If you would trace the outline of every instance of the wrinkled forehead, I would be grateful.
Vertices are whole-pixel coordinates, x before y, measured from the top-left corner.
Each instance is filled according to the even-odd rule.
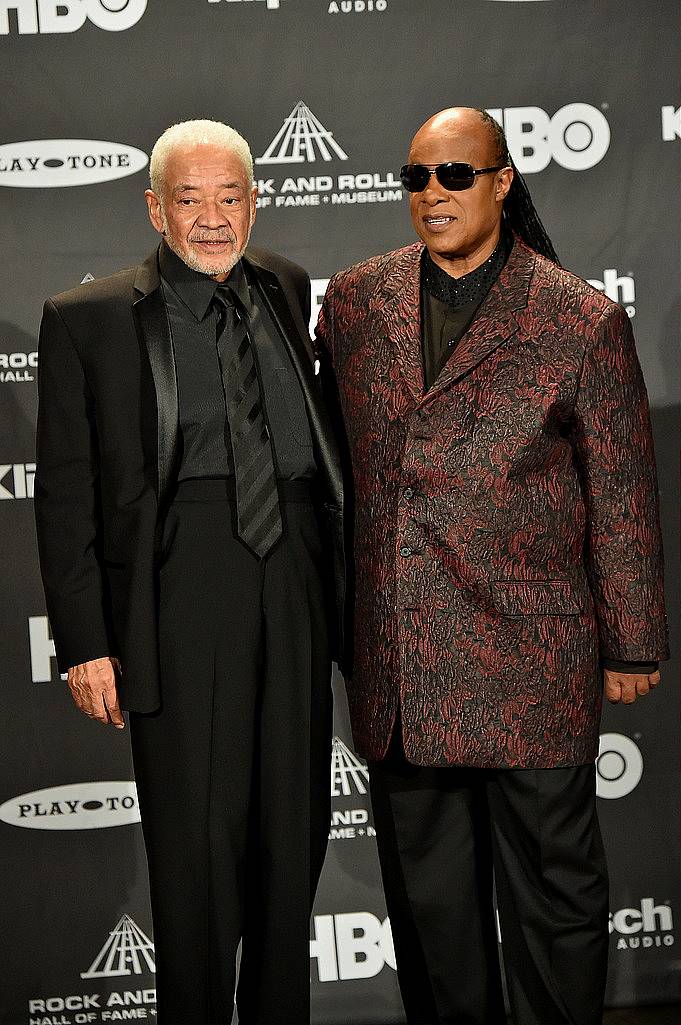
[[[227,147],[210,144],[200,144],[191,146],[174,146],[167,155],[164,175],[167,186],[173,188],[178,182],[194,179],[216,179],[221,178],[248,183],[248,172],[242,158],[234,151]]]
[[[425,126],[416,133],[410,145],[408,159],[410,163],[434,164],[449,161],[461,161],[471,163],[474,167],[487,166],[492,163],[495,156],[491,134],[484,124],[474,125],[466,125],[451,122],[436,126]]]

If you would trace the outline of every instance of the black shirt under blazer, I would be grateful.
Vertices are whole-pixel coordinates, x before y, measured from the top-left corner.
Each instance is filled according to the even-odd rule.
[[[153,711],[160,704],[157,625],[157,570],[162,557],[163,520],[177,472],[178,438],[178,400],[175,364],[155,251],[143,264],[52,297],[45,304],[39,342],[39,400],[35,502],[41,569],[59,670],[109,654],[120,656],[123,667],[120,692],[122,706],[140,712]],[[323,539],[328,555],[333,634],[338,639],[336,655],[342,663],[345,559],[342,474],[336,441],[314,369],[309,333],[310,281],[303,269],[273,253],[248,247],[243,259],[262,292],[273,320],[283,337],[303,392],[313,439]]]

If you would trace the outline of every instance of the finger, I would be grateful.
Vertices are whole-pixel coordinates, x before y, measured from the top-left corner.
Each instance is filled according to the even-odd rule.
[[[648,676],[638,677],[636,683],[636,691],[638,696],[643,696],[649,693],[650,687]]]
[[[116,687],[114,685],[112,688],[104,692],[103,697],[104,703],[109,715],[109,721],[118,729],[125,729],[125,723],[120,709]]]
[[[618,703],[621,699],[621,688],[619,679],[611,673],[605,672],[605,684],[604,691],[606,699],[612,703]]]
[[[648,676],[648,681],[651,687],[656,687],[660,683],[661,679],[661,674],[658,670]]]
[[[624,704],[629,704],[635,702],[637,695],[637,677],[633,678],[625,678],[621,679],[621,699]]]

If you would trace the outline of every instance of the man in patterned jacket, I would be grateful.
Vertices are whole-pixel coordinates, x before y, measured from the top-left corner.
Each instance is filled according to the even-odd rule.
[[[561,268],[495,121],[482,111],[458,107],[436,114],[416,133],[402,174],[419,243],[351,268],[331,279],[318,325],[320,351],[328,353],[337,379],[353,465],[355,497],[356,617],[354,670],[347,689],[357,749],[369,759],[381,866],[395,943],[399,980],[409,1025],[498,1025],[505,1022],[492,899],[494,873],[509,994],[516,1025],[596,1025],[601,1022],[607,960],[608,883],[596,812],[595,771],[602,695],[629,704],[659,683],[658,661],[667,657],[657,491],[647,398],[627,316],[620,306]]]

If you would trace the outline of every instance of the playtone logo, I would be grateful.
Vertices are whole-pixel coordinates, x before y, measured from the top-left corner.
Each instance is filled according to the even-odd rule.
[[[609,925],[609,934],[618,934],[617,949],[631,949],[670,946],[674,944],[672,909],[668,903],[656,905],[653,896],[641,899],[640,908],[624,908],[610,914]]]
[[[310,958],[316,960],[319,983],[374,977],[379,974],[386,965],[394,970],[396,966],[393,942],[389,918],[382,921],[367,911],[332,915],[314,916],[314,935],[310,942]]]
[[[147,7],[147,0],[0,0],[0,34],[10,34],[10,11],[14,15],[18,34],[38,34],[70,33],[79,31],[88,20],[97,27],[106,31],[115,32],[129,29],[141,19]]]
[[[572,103],[558,109],[552,117],[540,107],[488,108],[488,113],[496,119],[504,128],[511,153],[518,169],[523,173],[541,172],[553,158],[559,165],[569,170],[585,170],[598,164],[608,151],[610,140],[610,130],[608,122],[602,112],[589,104],[581,103]]]
[[[23,794],[10,799],[0,806],[0,820],[10,825],[24,828],[57,830],[98,829],[140,822],[136,786],[132,781],[97,781],[55,786]]]
[[[148,162],[147,154],[140,150],[126,145],[102,141],[57,139],[18,142],[0,145],[0,186],[27,188],[45,188],[87,185],[110,181],[136,173],[144,168]]]

